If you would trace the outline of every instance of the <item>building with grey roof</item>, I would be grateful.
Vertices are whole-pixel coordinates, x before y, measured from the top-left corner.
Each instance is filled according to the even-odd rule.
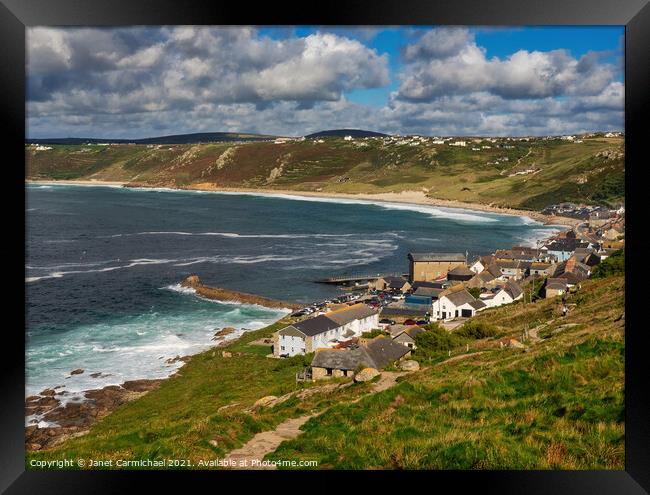
[[[313,352],[317,349],[330,348],[359,336],[363,333],[379,327],[379,320],[377,311],[364,304],[359,303],[349,307],[331,312],[288,325],[274,334],[274,356],[291,356]]]
[[[390,338],[385,336],[378,336],[364,345],[343,349],[326,349],[318,350],[314,356],[311,365],[313,379],[318,379],[331,377],[352,376],[357,369],[367,367],[379,370],[390,364],[410,355],[411,349],[405,345],[395,342]]]

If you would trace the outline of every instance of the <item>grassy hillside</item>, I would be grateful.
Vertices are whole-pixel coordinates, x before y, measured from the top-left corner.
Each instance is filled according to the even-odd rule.
[[[271,142],[190,144],[186,145],[53,145],[51,151],[26,147],[26,176],[30,179],[88,179],[126,181],[136,184],[179,187],[201,185],[357,193],[423,190],[431,197],[528,209],[541,209],[549,204],[562,201],[594,203],[616,202],[624,197],[623,138],[591,138],[577,144],[560,140],[504,141],[502,146],[486,141],[470,143],[465,148],[427,143],[418,145],[387,143],[377,138],[349,141],[333,137],[319,141],[309,140],[275,144]]]
[[[557,317],[557,300],[545,300],[526,305],[521,303],[485,311],[475,322],[487,321],[497,329],[497,335],[486,339],[468,340],[474,332],[465,332],[464,345],[421,360],[428,368],[401,380],[394,388],[368,396],[370,383],[335,389],[324,387],[322,383],[309,384],[313,394],[293,397],[270,408],[251,409],[256,400],[267,395],[282,395],[298,389],[293,376],[310,357],[281,360],[265,358],[271,347],[251,343],[287,323],[288,319],[250,334],[226,348],[234,357],[222,357],[220,350],[210,350],[194,357],[179,373],[143,397],[127,404],[95,424],[87,435],[70,439],[51,450],[29,454],[26,461],[68,458],[121,459],[215,459],[242,445],[258,432],[270,430],[286,419],[326,410],[324,415],[310,419],[299,438],[283,443],[270,459],[317,459],[321,468],[505,468],[624,469],[623,389],[624,385],[624,328],[618,318],[624,309],[624,276],[617,276],[584,282],[581,291],[568,299],[573,308],[565,318]],[[530,352],[499,347],[499,336],[520,336],[526,324],[538,333],[539,342],[530,342]],[[449,354],[457,360],[443,362]]]
[[[530,352],[493,346],[488,340],[466,359],[440,364],[404,380],[391,389],[355,404],[342,404],[329,410],[327,414],[311,420],[303,427],[305,433],[296,439],[282,444],[270,459],[317,459],[321,468],[448,469],[624,469],[624,321],[614,322],[624,310],[624,280],[621,276],[582,284],[583,290],[569,299],[569,304],[577,304],[567,317],[559,318],[539,330],[540,343],[530,345]],[[515,310],[508,306],[486,312],[475,321],[487,321],[500,327],[509,335],[521,335],[526,323],[532,328],[555,318],[557,301],[546,300],[526,306],[520,303]]]

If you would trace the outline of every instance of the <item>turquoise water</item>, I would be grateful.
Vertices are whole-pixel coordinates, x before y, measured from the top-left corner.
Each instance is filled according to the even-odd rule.
[[[100,186],[27,185],[27,257],[26,261],[27,323],[27,395],[61,384],[72,393],[138,378],[165,377],[180,365],[164,362],[176,356],[196,353],[208,347],[216,330],[229,325],[242,331],[264,327],[286,313],[255,306],[207,301],[177,285],[185,277],[196,272],[205,283],[279,299],[306,303],[340,293],[336,287],[314,283],[316,279],[348,273],[408,272],[407,253],[411,251],[450,251],[486,254],[498,248],[531,243],[557,229],[520,217],[437,207],[295,197],[124,188]],[[76,367],[86,370],[82,375],[69,376]],[[103,373],[98,379],[89,376],[94,373]]]

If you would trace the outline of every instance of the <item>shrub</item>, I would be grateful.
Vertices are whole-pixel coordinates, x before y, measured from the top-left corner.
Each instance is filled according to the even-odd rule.
[[[450,350],[462,344],[465,340],[441,328],[436,324],[425,325],[428,331],[417,334],[415,338],[417,349],[417,353],[430,357],[438,353]]]
[[[494,336],[498,332],[495,326],[484,321],[476,320],[468,320],[461,328],[454,333],[457,335],[466,338],[481,339]]]
[[[481,292],[480,288],[474,287],[472,288],[468,288],[467,291],[475,298],[479,298],[481,293]]]
[[[625,259],[623,250],[618,250],[604,260],[596,266],[592,274],[592,278],[604,278],[625,273]]]

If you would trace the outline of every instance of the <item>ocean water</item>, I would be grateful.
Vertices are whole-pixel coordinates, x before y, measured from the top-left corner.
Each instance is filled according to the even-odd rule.
[[[238,328],[232,339],[247,330],[265,327],[287,312],[257,306],[210,301],[197,297],[191,290],[180,289],[179,282],[192,273],[198,274],[204,283],[288,301],[306,303],[339,294],[341,289],[313,282],[319,278],[349,273],[408,272],[407,253],[413,251],[453,251],[485,255],[499,248],[532,243],[557,229],[522,217],[436,207],[299,197],[93,186],[31,185],[27,186],[26,225],[26,361],[27,396],[49,387],[62,386],[72,394],[132,379],[168,376],[180,363],[167,364],[168,358],[196,353],[208,347],[216,330],[226,326]],[[84,374],[70,376],[71,369],[84,368]]]

